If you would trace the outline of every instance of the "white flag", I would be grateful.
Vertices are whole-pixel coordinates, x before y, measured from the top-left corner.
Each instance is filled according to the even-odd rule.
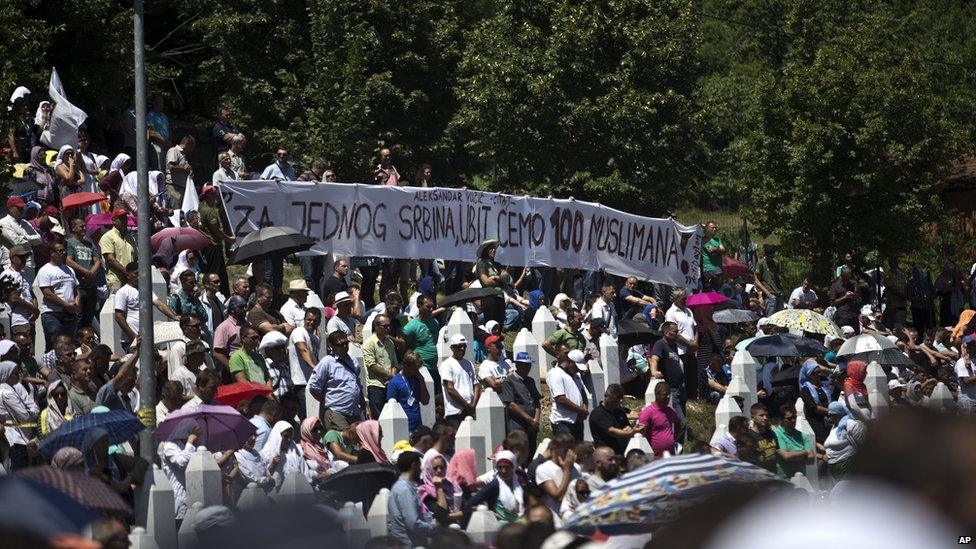
[[[51,117],[49,128],[42,133],[41,142],[56,150],[65,145],[78,147],[78,129],[87,119],[86,113],[72,104],[68,101],[56,70],[53,67],[49,85],[49,95],[54,107]]]
[[[187,177],[186,184],[181,208],[175,209],[170,219],[173,226],[178,227],[186,225],[185,221],[186,213],[191,211],[195,211],[199,209],[199,198],[192,177]]]

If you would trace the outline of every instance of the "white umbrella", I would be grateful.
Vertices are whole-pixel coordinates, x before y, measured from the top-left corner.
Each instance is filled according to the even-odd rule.
[[[839,349],[837,356],[846,356],[860,353],[878,351],[889,349],[896,348],[895,344],[885,337],[872,334],[862,334],[855,337],[848,339]]]

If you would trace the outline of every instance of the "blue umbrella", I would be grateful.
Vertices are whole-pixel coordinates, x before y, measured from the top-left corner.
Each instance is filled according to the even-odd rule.
[[[108,432],[109,438],[109,444],[118,444],[129,441],[145,427],[132,412],[120,410],[102,413],[91,413],[82,415],[64,423],[58,428],[47,436],[39,446],[38,451],[49,458],[62,447],[70,447],[81,448],[84,437],[88,430],[98,427]]]
[[[812,357],[825,354],[828,350],[821,344],[809,339],[791,334],[775,334],[771,335],[758,337],[750,342],[745,349],[754,357]]]
[[[672,522],[685,510],[710,498],[733,486],[749,485],[761,489],[789,487],[789,482],[757,466],[734,459],[709,455],[687,454],[658,460],[609,482],[592,494],[590,498],[581,504],[562,526],[566,529],[587,535],[598,528],[601,532],[611,535],[647,533],[662,525]]]
[[[5,529],[26,532],[44,538],[61,533],[79,533],[89,523],[99,518],[98,514],[78,503],[59,491],[22,476],[6,475],[0,478],[0,524]]]

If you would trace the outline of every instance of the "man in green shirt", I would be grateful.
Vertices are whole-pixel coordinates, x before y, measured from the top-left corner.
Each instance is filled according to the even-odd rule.
[[[384,314],[379,314],[374,317],[372,324],[372,334],[364,343],[362,348],[364,364],[366,368],[367,384],[367,393],[370,410],[370,417],[378,418],[386,401],[387,390],[386,386],[388,381],[395,375],[399,367],[394,341],[390,338],[391,324],[391,318]]]
[[[251,382],[271,386],[264,357],[257,352],[261,338],[256,329],[250,326],[243,326],[240,331],[242,347],[230,355],[229,370],[235,382]]]
[[[404,338],[408,349],[417,353],[433,378],[436,387],[440,386],[440,380],[438,370],[438,357],[436,339],[440,329],[438,322],[432,316],[434,305],[433,301],[428,295],[422,295],[417,298],[418,316],[412,319],[404,328]]]
[[[722,275],[722,269],[723,257],[726,251],[723,243],[717,236],[718,225],[713,221],[709,221],[705,226],[704,242],[702,246],[702,269],[704,274],[710,276]]]
[[[208,267],[208,271],[217,273],[221,278],[220,290],[223,295],[230,295],[229,284],[224,255],[224,245],[230,246],[235,240],[234,236],[225,233],[221,220],[219,208],[221,204],[220,192],[213,185],[205,185],[201,192],[199,209],[200,231],[210,239],[211,244],[200,251],[201,258]]]
[[[778,445],[779,458],[776,464],[776,471],[779,476],[788,479],[792,478],[796,473],[805,473],[806,465],[812,463],[815,455],[812,443],[808,437],[796,428],[797,413],[792,405],[783,405],[780,410],[782,417],[781,424],[773,429]]]
[[[578,309],[573,308],[568,311],[567,316],[567,326],[554,332],[550,337],[543,342],[542,347],[552,356],[559,358],[558,351],[560,345],[566,345],[568,351],[575,350],[586,351],[586,340],[581,330],[583,315]]]

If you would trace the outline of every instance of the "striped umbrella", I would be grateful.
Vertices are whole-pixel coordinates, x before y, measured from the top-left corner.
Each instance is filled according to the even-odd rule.
[[[684,510],[708,499],[731,487],[746,485],[761,489],[790,488],[789,482],[757,466],[734,459],[709,455],[687,454],[659,460],[609,482],[590,496],[564,523],[563,527],[587,536],[597,529],[609,535],[639,534],[649,532],[662,525],[675,521]]]
[[[38,451],[43,455],[50,458],[62,447],[74,447],[80,449],[86,433],[91,429],[98,427],[107,431],[110,445],[120,444],[131,439],[145,427],[134,414],[123,410],[116,410],[108,412],[84,414],[64,423],[54,431],[50,433],[38,447]]]

